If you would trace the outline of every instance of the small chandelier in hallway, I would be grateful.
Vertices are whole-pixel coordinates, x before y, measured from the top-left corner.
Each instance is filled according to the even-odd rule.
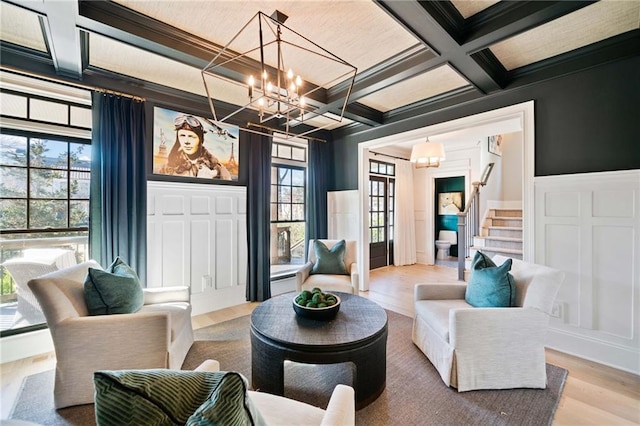
[[[416,168],[434,167],[435,168],[439,167],[441,161],[445,160],[445,154],[443,145],[439,142],[430,142],[427,137],[426,142],[413,145],[410,160],[411,162],[416,164]]]

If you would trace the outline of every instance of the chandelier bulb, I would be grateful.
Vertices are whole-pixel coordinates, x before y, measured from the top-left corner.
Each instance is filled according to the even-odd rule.
[[[253,89],[255,82],[253,75],[250,75],[248,79],[248,94],[249,98],[252,98],[253,96]]]
[[[306,100],[304,96],[301,96],[299,102],[301,107],[304,107],[306,103]]]
[[[302,85],[302,80],[300,76],[298,75],[296,78],[295,83],[298,87]]]
[[[267,82],[267,91],[271,92],[273,89],[272,83],[271,82]]]
[[[289,69],[287,73],[287,77],[289,80],[293,79],[293,77],[294,73],[293,73],[292,69]]]

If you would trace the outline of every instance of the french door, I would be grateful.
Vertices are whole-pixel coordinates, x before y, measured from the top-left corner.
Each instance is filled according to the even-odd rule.
[[[393,245],[394,205],[395,179],[389,176],[369,175],[369,224],[370,250],[370,269],[373,269],[393,264]],[[393,171],[393,165],[388,166],[392,166],[389,171]]]

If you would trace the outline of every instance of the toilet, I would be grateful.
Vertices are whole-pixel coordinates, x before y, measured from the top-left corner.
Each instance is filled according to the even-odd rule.
[[[451,245],[457,244],[457,232],[449,230],[440,230],[438,236],[438,238],[435,243],[437,250],[436,259],[447,259],[450,255],[449,253]]]

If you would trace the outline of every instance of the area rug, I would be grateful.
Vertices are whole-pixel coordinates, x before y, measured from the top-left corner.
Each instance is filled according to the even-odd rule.
[[[386,389],[375,402],[356,413],[356,424],[364,425],[551,425],[567,375],[567,370],[547,364],[548,386],[545,390],[529,389],[459,392],[444,385],[437,372],[423,354],[411,342],[412,319],[387,310],[389,321],[387,353],[387,376]],[[249,315],[195,331],[196,340],[185,361],[182,369],[193,369],[205,359],[218,359],[223,370],[239,371],[250,380],[251,375]],[[53,407],[53,370],[27,377],[13,411],[11,417],[48,425],[95,425],[93,405],[78,406],[55,411]],[[352,384],[353,374],[349,363],[326,366],[318,366],[289,363],[285,366],[285,396],[325,408],[334,386],[339,383]]]

